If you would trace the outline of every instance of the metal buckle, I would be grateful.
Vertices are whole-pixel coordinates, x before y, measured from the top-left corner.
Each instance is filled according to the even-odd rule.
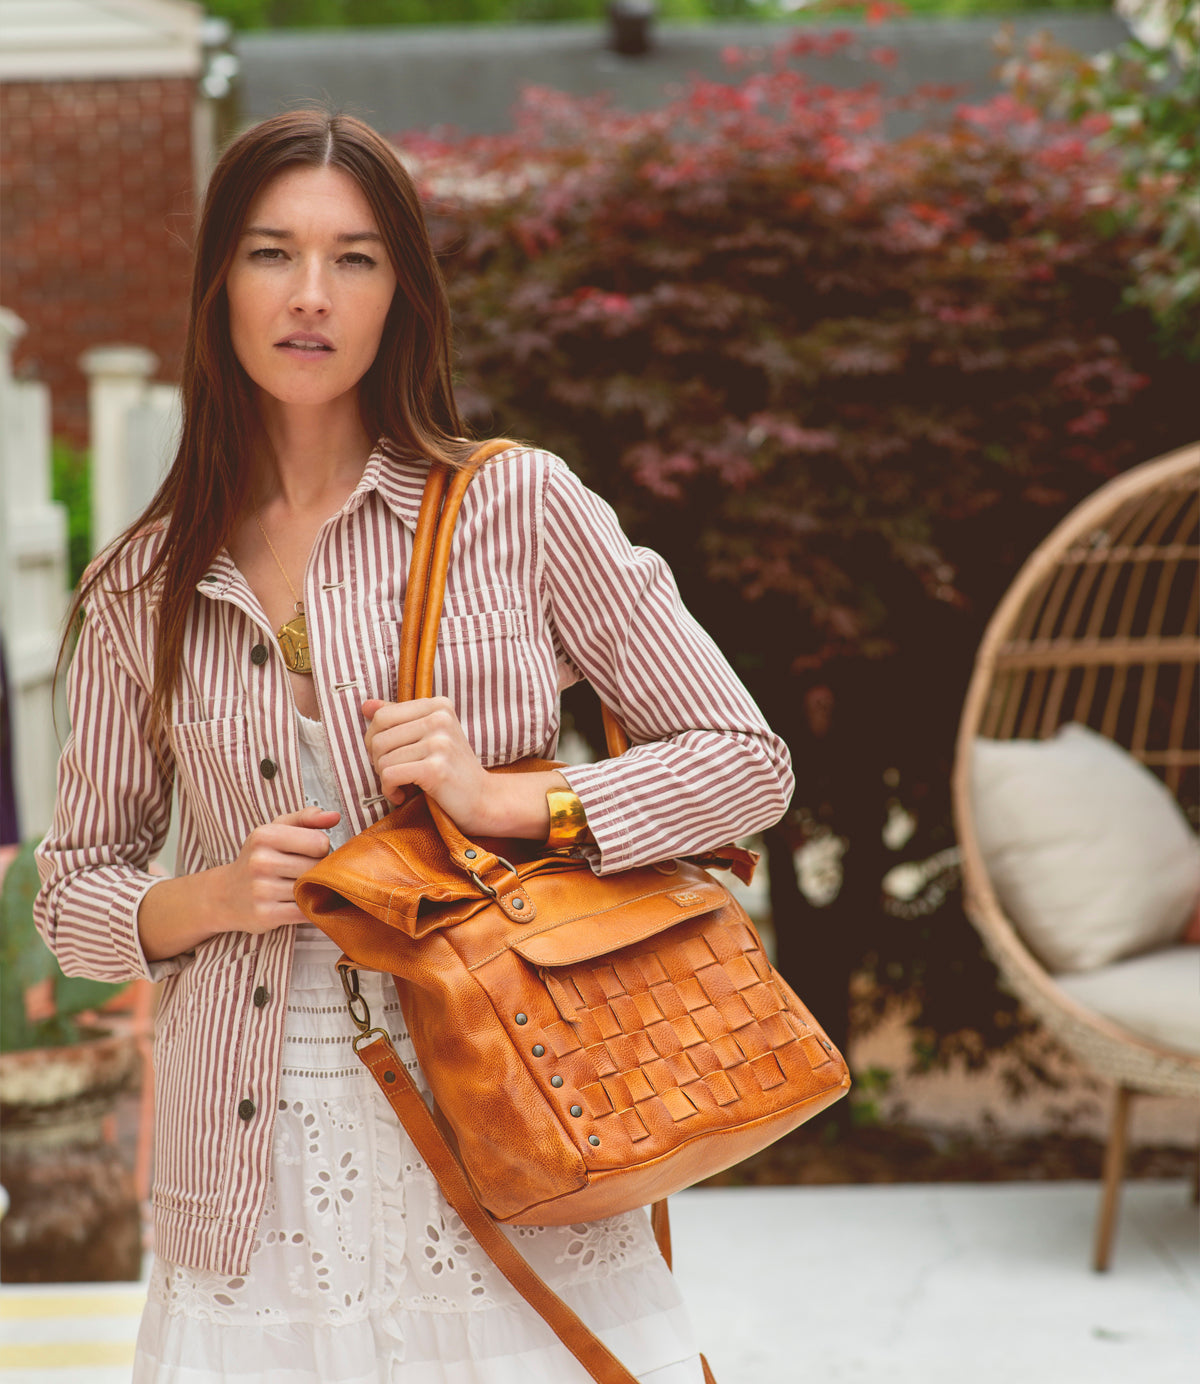
[[[378,1039],[390,1041],[390,1035],[380,1028],[369,1028],[359,1032],[352,1041],[353,1051],[358,1054],[361,1047],[365,1046],[371,1041]]]
[[[475,871],[468,871],[470,877],[477,887],[487,894],[494,900],[499,900],[498,891],[493,887],[485,883]],[[498,862],[507,868],[512,875],[517,876],[517,871],[514,865],[503,857],[497,856]]]

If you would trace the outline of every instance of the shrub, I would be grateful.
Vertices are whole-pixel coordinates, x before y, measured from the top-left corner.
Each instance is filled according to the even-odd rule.
[[[207,12],[228,19],[240,28],[324,28],[416,24],[545,22],[559,20],[602,20],[610,0],[206,0]],[[716,19],[806,20],[836,10],[867,11],[887,9],[960,17],[977,13],[1011,12],[1034,9],[1083,10],[1106,8],[1107,0],[909,0],[902,6],[888,0],[818,0],[659,0],[656,13],[665,21]]]
[[[898,802],[918,820],[908,853],[920,859],[952,844],[947,784],[957,717],[983,622],[1017,566],[1067,508],[1111,474],[1190,437],[1179,377],[1157,359],[1145,315],[1119,311],[1131,257],[1147,243],[1139,226],[1098,231],[1086,195],[1105,159],[1079,132],[1056,129],[1010,99],[959,113],[942,129],[891,142],[879,132],[889,105],[873,86],[842,92],[808,82],[787,66],[789,54],[866,45],[848,35],[811,34],[737,81],[698,84],[666,109],[634,117],[544,91],[528,93],[513,137],[443,141],[401,139],[427,183],[460,331],[461,394],[479,429],[526,435],[557,451],[616,504],[630,533],[669,558],[689,603],[716,636],[792,748],[800,782],[790,818],[769,836],[780,962],[832,1031],[844,1037],[849,974],[868,965],[886,987],[915,993],[944,1053],[954,1033],[970,1053],[1012,1033],[1012,1003],[1000,997],[955,899],[903,923],[886,910],[880,880],[899,859],[881,833]],[[819,912],[801,896],[788,854],[819,830],[848,841],[839,896]]]
[[[68,555],[68,584],[72,590],[76,586],[91,556],[91,477],[90,454],[86,449],[77,449],[64,439],[55,438],[52,452],[52,488],[54,501],[64,505],[67,511]]]
[[[1128,301],[1148,308],[1158,322],[1165,346],[1200,361],[1200,7],[1192,0],[1128,0],[1121,8],[1131,14],[1138,33],[1116,48],[1089,58],[1054,42],[1047,34],[1038,35],[1006,64],[1006,77],[1018,95],[1051,113],[1064,116],[1089,132],[1099,150],[1111,151],[1127,196],[1119,198],[1103,176],[1089,190],[1100,214],[1120,224],[1142,229],[1146,235],[1131,264],[1135,274],[1127,290]]]

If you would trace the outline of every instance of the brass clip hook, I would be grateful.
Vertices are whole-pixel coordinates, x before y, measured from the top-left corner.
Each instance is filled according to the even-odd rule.
[[[352,1045],[357,1054],[360,1047],[376,1037],[389,1041],[389,1035],[382,1028],[372,1027],[370,1010],[367,1002],[360,990],[357,970],[349,966],[339,966],[338,970],[346,997],[349,1014],[358,1031]]]

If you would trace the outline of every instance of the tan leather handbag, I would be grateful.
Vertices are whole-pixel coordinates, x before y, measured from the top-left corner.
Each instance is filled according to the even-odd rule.
[[[768,962],[755,929],[739,903],[702,867],[704,862],[749,874],[754,859],[734,846],[693,860],[670,860],[599,877],[577,856],[528,841],[468,840],[432,800],[415,791],[398,808],[309,870],[295,885],[297,904],[346,953],[338,963],[359,1035],[355,1045],[467,1225],[598,1381],[627,1384],[631,1376],[530,1270],[489,1218],[511,1224],[565,1224],[604,1217],[651,1204],[746,1157],[838,1100],[850,1087],[846,1064],[810,1013]],[[434,657],[454,521],[473,471],[509,442],[481,447],[462,471],[433,466],[422,502],[404,609],[397,699],[431,695]],[[358,967],[393,974],[411,1039],[434,1097],[436,1124],[382,1029],[374,1029],[356,983]],[[512,770],[555,767],[528,759]],[[622,748],[610,718],[610,752]]]

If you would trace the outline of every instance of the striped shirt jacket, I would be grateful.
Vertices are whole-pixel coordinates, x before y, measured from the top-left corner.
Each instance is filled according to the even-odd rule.
[[[90,599],[67,679],[72,731],[60,759],[56,818],[39,852],[38,926],[66,973],[121,982],[140,975],[164,982],[156,1017],[155,1246],[165,1259],[226,1274],[246,1273],[267,1190],[294,928],[256,935],[230,931],[168,961],[148,963],[138,940],[137,913],[176,801],[179,831],[176,873],[185,875],[232,862],[252,829],[304,805],[294,703],[281,653],[256,596],[223,549],[198,584],[170,723],[156,746],[149,730],[155,632],[153,593],[129,593],[162,537],[149,531],[128,544],[105,591]],[[452,700],[470,743],[486,767],[555,753],[561,688],[585,677],[623,720],[634,746],[621,757],[564,771],[587,811],[592,868],[604,873],[717,845],[775,822],[788,804],[792,782],[787,752],[713,643],[683,608],[670,573],[657,554],[629,545],[608,505],[581,484],[557,457],[515,447],[478,473],[467,493],[456,530],[439,641],[434,691]],[[347,823],[357,833],[389,810],[365,747],[361,700],[394,697],[405,579],[426,467],[376,450],[344,507],[324,524],[311,551],[303,591],[318,699]]]

